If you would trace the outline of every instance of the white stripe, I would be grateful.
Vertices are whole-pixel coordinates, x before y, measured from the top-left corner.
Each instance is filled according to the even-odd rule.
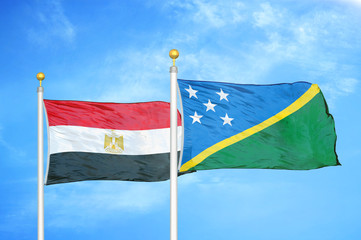
[[[105,138],[106,134],[111,134],[112,130],[108,129],[91,128],[87,127],[73,126],[58,126],[49,126],[49,154],[64,152],[81,152],[108,153],[110,152],[105,151],[104,146]],[[113,130],[118,135],[123,135],[124,149],[121,153],[115,153],[113,154],[132,155],[140,155],[164,153],[170,152],[170,128],[165,128],[163,129],[141,130],[134,131],[126,130]],[[178,138],[180,142],[182,131],[182,127],[178,125]],[[181,149],[180,144],[178,144],[178,150]]]

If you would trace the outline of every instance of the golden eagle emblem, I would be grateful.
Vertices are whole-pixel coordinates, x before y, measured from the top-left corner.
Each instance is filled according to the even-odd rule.
[[[123,136],[115,133],[114,130],[111,130],[111,133],[105,135],[104,146],[105,151],[109,153],[122,153],[124,150],[124,143]]]

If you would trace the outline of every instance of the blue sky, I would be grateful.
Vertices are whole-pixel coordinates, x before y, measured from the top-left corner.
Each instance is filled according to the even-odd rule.
[[[43,82],[45,98],[54,99],[129,102],[160,100],[169,101],[169,49],[176,48],[181,52],[177,62],[179,78],[187,79],[266,84],[285,82],[306,81],[319,84],[335,119],[337,136],[337,152],[342,166],[307,171],[257,170],[218,170],[202,171],[179,178],[179,239],[250,239],[254,240],[311,239],[361,239],[361,180],[360,107],[361,69],[361,0],[251,1],[224,0],[220,1],[193,0],[147,1],[23,1],[17,0],[0,2],[0,23],[2,35],[0,39],[0,63],[1,67],[0,98],[0,239],[36,239],[37,223],[37,87],[36,72],[43,71],[47,77]],[[169,239],[169,181],[157,183],[141,183],[109,181],[96,181],[47,186],[45,190],[45,239]]]

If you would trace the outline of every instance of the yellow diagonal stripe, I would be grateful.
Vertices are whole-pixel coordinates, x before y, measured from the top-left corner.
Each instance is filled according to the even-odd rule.
[[[320,92],[320,90],[317,84],[312,84],[310,88],[299,98],[294,102],[286,108],[277,114],[264,121],[259,124],[252,127],[244,131],[226,139],[225,139],[206,149],[190,160],[181,166],[180,173],[186,171],[197,165],[203,161],[208,157],[218,151],[244,139],[274,124],[290,115],[298,110],[310,101],[314,96]]]

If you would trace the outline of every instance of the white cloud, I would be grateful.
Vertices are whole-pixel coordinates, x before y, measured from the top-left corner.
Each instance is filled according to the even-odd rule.
[[[316,81],[321,84],[324,79],[341,79],[348,73],[352,73],[352,69],[345,69],[346,65],[340,55],[332,52],[335,48],[347,50],[356,47],[361,38],[354,25],[354,18],[337,9],[330,8],[326,10],[311,9],[300,15],[288,9],[275,6],[267,2],[256,6],[235,1],[217,2],[209,2],[201,0],[192,0],[182,1],[174,0],[164,4],[166,10],[172,10],[171,14],[177,11],[183,21],[175,21],[176,34],[170,30],[169,35],[156,36],[153,41],[148,42],[150,47],[139,49],[122,49],[114,50],[104,57],[103,66],[99,66],[97,61],[94,75],[100,76],[98,88],[103,93],[92,98],[99,101],[132,102],[159,100],[169,101],[169,77],[168,68],[171,64],[168,54],[169,49],[163,46],[171,44],[180,50],[180,56],[177,60],[180,78],[223,81],[243,83],[269,83],[272,70],[283,65],[294,65],[305,77],[304,81]],[[256,41],[248,42],[246,46],[242,45],[245,29],[255,31],[261,37],[255,37]],[[235,39],[228,40],[222,33],[228,34]],[[228,24],[234,24],[229,34]],[[289,82],[294,78],[290,71]],[[196,24],[189,24],[188,18]],[[205,41],[213,41],[209,46]],[[271,81],[278,82],[278,78]]]
[[[361,0],[332,0],[330,1],[335,1],[343,3],[351,4],[358,7],[361,7]]]
[[[68,43],[72,43],[75,38],[76,33],[75,28],[65,14],[62,6],[60,0],[50,0],[52,1],[47,1],[38,5],[38,9],[35,10],[36,18],[39,22],[36,26],[29,29],[28,34],[28,38],[32,41],[39,44],[44,45],[48,45],[54,39],[60,39]]]
[[[267,2],[268,3],[263,3],[260,5],[262,9],[262,11],[257,11],[253,13],[254,21],[254,25],[258,27],[263,27],[271,25],[278,25],[280,24],[280,20],[283,20],[283,17],[281,12],[274,8]]]
[[[252,220],[267,216],[271,216],[281,209],[285,209],[289,208],[287,201],[274,204],[265,204],[263,199],[267,199],[267,202],[275,203],[276,198],[273,198],[275,190],[279,196],[283,192],[285,193],[294,188],[294,184],[290,182],[272,182],[272,183],[250,180],[248,182],[244,176],[240,178],[239,170],[231,170],[200,171],[196,173],[197,179],[192,183],[186,186],[182,186],[181,180],[179,186],[181,194],[193,196],[189,198],[180,197],[180,209],[188,214],[192,214],[192,208],[197,208],[198,214],[202,214],[202,210],[207,214],[207,218],[202,219],[205,225],[211,226],[219,224],[219,219],[227,223],[238,221],[242,221],[245,219]],[[241,213],[242,217],[240,219],[238,213]],[[227,202],[227,204],[218,204],[223,202]],[[258,207],[262,204],[262,208]]]
[[[207,27],[221,28],[229,24],[237,24],[244,21],[244,4],[239,1],[212,1],[214,2],[203,0],[188,0],[184,1],[178,0],[168,1],[165,5],[166,9],[171,9],[178,8],[186,11],[193,23],[200,23]]]
[[[346,96],[355,92],[357,86],[359,81],[357,79],[351,78],[343,78],[341,79],[335,79],[337,80],[327,82],[324,86],[327,91],[331,91],[334,95],[346,95]]]
[[[209,23],[210,25],[218,28],[224,26],[228,24],[238,23],[242,21],[242,16],[240,13],[243,9],[243,4],[239,2],[231,2],[231,4],[225,4],[219,5],[219,2],[212,3],[200,0],[196,0],[193,2],[197,10],[194,16],[194,21],[197,21]]]
[[[355,92],[355,90],[359,81],[357,79],[351,78],[345,78],[338,82],[338,88],[345,94],[350,94],[354,92]]]
[[[169,100],[169,69],[165,66],[171,66],[172,62],[168,55],[168,50],[155,47],[153,48],[137,50],[132,49],[115,51],[109,54],[105,58],[105,65],[101,68],[98,69],[99,75],[103,77],[98,81],[101,85],[102,91],[103,92],[96,100],[101,101],[124,102],[136,102],[157,100],[161,100],[165,101]],[[147,55],[143,53],[147,51]]]
[[[169,181],[148,183],[113,181],[90,181],[86,182],[82,182],[45,186],[44,192],[45,228],[69,228],[78,230],[82,228],[95,227],[99,226],[101,222],[108,222],[115,218],[118,221],[123,218],[124,220],[135,219],[140,216],[150,214],[154,211],[159,211],[160,209],[169,208]],[[33,219],[36,219],[37,211],[37,200],[32,196],[27,196],[16,200],[4,213],[0,213],[0,232],[8,232],[15,233],[20,231],[23,234],[22,230],[30,228],[34,225]],[[36,179],[25,179],[28,181],[36,184]],[[7,184],[17,184],[17,181],[12,181]]]
[[[144,214],[155,210],[168,204],[169,194],[169,182],[142,183],[131,182],[108,182],[110,181],[96,182],[92,181],[90,182],[83,182],[67,184],[67,186],[59,185],[54,187],[50,186],[45,188],[45,209],[48,210],[47,215],[47,225],[54,227],[67,228],[71,227],[73,228],[95,226],[101,221],[112,218],[122,216],[127,216],[131,213],[131,217],[135,217],[140,214]]]
[[[310,81],[319,83],[326,92],[333,92],[331,101],[334,102],[338,97],[345,96],[353,93],[358,81],[354,78],[344,78],[344,75],[349,75],[356,72],[355,68],[344,61],[343,54],[337,54],[341,51],[359,50],[359,43],[361,43],[361,36],[355,27],[355,20],[354,16],[336,9],[331,8],[327,10],[312,9],[304,14],[299,16],[287,10],[274,7],[267,3],[261,5],[262,11],[258,11],[253,14],[255,18],[255,25],[262,28],[266,37],[266,40],[256,42],[250,49],[247,63],[249,63],[247,69],[251,69],[249,76],[257,81],[275,67],[284,64],[292,64],[302,70],[302,75],[306,77],[305,81]]]
[[[321,89],[324,94],[328,104],[333,109],[336,105],[336,100],[340,97],[344,97],[354,93],[360,81],[354,78],[336,78],[329,81],[320,84]]]
[[[293,32],[298,43],[302,45],[311,44],[315,39],[315,37],[313,33],[313,28],[309,26],[298,26],[293,29]]]

